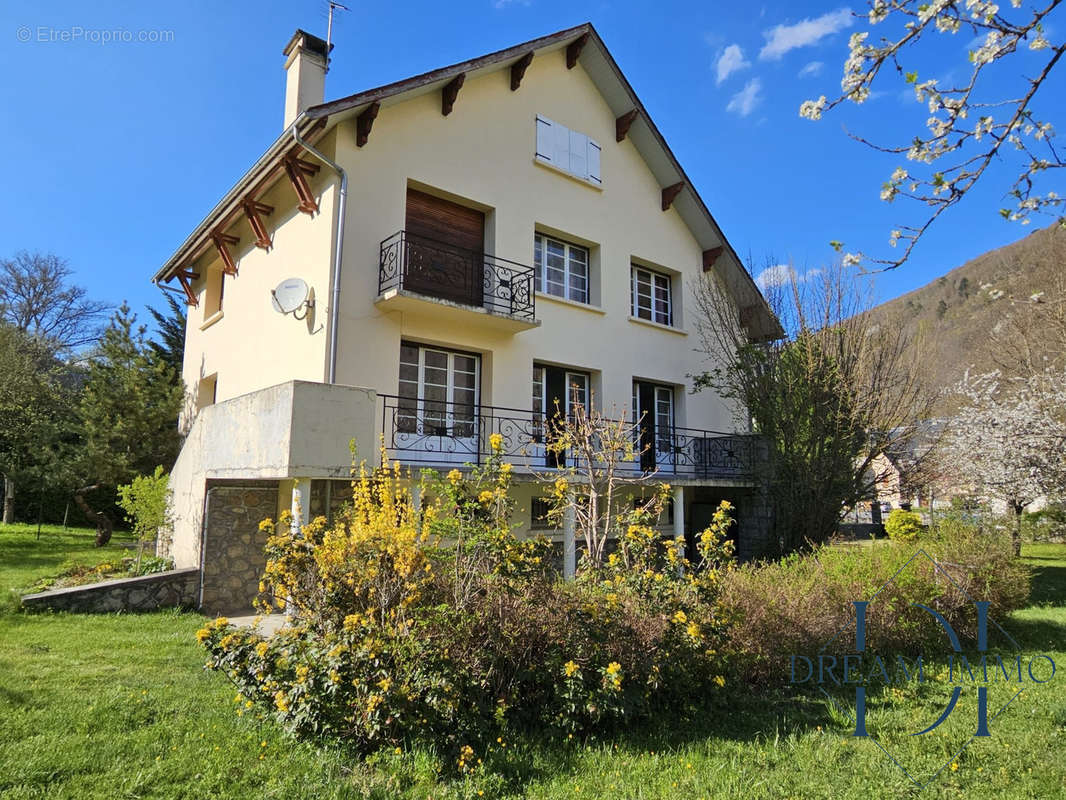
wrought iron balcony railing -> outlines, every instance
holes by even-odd
[[[464,305],[484,308],[492,312],[530,321],[535,319],[534,268],[479,252],[465,249],[405,231],[400,231],[383,241],[380,248],[379,277],[379,295],[391,289],[403,290]]]
[[[490,436],[498,433],[502,438],[502,456],[517,468],[534,470],[573,465],[573,454],[556,454],[547,445],[551,426],[542,414],[528,410],[385,395],[379,395],[383,403],[382,428],[388,457],[406,464],[440,466],[483,463],[491,451]],[[756,450],[756,436],[678,427],[656,431],[653,444],[618,466],[626,472],[639,474],[652,472],[666,476],[714,479],[743,479],[752,475]]]

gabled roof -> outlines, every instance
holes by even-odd
[[[626,133],[662,187],[684,184],[671,205],[679,213],[704,251],[720,252],[714,265],[740,306],[750,334],[757,339],[774,339],[783,334],[781,326],[714,218],[591,23],[584,24],[479,57],[312,107],[303,112],[292,126],[304,133],[316,128],[323,133],[342,120],[356,116],[375,102],[383,108],[442,88],[462,73],[469,79],[509,67],[531,53],[535,56],[573,46],[579,48],[578,62],[587,73],[616,117],[637,111]],[[200,251],[220,219],[229,213],[252,188],[266,185],[279,168],[278,160],[292,145],[291,130],[286,130],[213,210],[152,279],[157,282],[169,279]]]

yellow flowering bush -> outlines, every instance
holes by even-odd
[[[474,748],[515,729],[551,728],[577,734],[687,706],[694,697],[716,690],[723,665],[713,648],[721,625],[711,568],[688,561],[673,541],[660,542],[647,525],[634,524],[614,559],[598,571],[587,570],[577,582],[564,582],[550,566],[550,543],[543,539],[517,539],[512,530],[511,471],[496,446],[484,466],[422,478],[422,507],[416,510],[409,489],[412,478],[394,465],[372,472],[360,468],[352,484],[352,503],[330,523],[321,517],[297,530],[288,516],[264,523],[268,558],[259,601],[262,610],[285,608],[292,624],[268,638],[218,619],[197,633],[209,656],[208,666],[225,674],[237,687],[239,712],[276,720],[298,736],[340,740],[364,752],[423,740],[449,754],[458,772],[473,769]],[[727,557],[719,532],[707,536],[701,551],[708,564]]]

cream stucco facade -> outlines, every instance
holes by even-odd
[[[530,43],[532,56],[514,88],[514,58],[500,54],[467,63],[450,113],[442,113],[442,84],[456,73],[385,89],[371,101],[330,112],[329,103],[301,115],[292,125],[347,174],[347,206],[341,218],[339,173],[284,136],[180,249],[156,280],[186,271],[190,300],[184,367],[189,399],[182,424],[193,431],[176,471],[179,516],[174,551],[182,565],[194,565],[203,523],[196,512],[208,471],[191,462],[214,462],[200,416],[210,413],[210,430],[232,438],[283,435],[260,419],[278,384],[328,383],[330,326],[336,324],[336,385],[361,388],[357,423],[348,412],[314,434],[340,443],[356,437],[361,455],[375,454],[379,436],[394,444],[381,397],[400,394],[401,342],[476,356],[478,407],[530,410],[535,363],[587,373],[592,403],[607,412],[630,414],[635,381],[651,382],[672,392],[672,426],[735,434],[741,414],[709,390],[692,394],[690,375],[708,367],[695,330],[694,284],[710,274],[737,297],[737,315],[769,314],[713,221],[694,227],[703,203],[690,190],[665,210],[663,171],[674,162],[649,121],[618,142],[620,91],[629,85],[605,68],[613,65],[596,36],[583,57],[573,58],[574,42],[593,31],[586,26]],[[406,229],[410,189],[484,212],[484,254],[533,267],[536,233],[586,249],[588,303],[536,292],[534,322],[405,291],[382,292],[379,272],[383,241]],[[599,144],[599,181],[578,178],[537,158],[538,114]],[[659,273],[670,287],[671,320],[667,325],[634,316],[633,266]],[[288,469],[254,469],[256,447],[244,449],[248,479],[278,478],[285,506],[293,479],[337,474],[338,447],[322,447],[319,461],[305,451],[303,477]],[[284,171],[264,182],[271,160],[293,155],[320,168],[308,181],[319,209],[304,214]],[[271,289],[288,277],[302,277],[313,291],[314,307],[302,320],[271,309]],[[259,246],[240,201],[254,192],[254,200],[274,209],[262,218],[272,239],[269,249]],[[210,243],[211,232],[226,234],[236,274],[226,274],[219,246]],[[316,415],[344,395],[306,391],[305,397]],[[343,242],[338,304],[334,308],[332,276],[338,241]],[[678,484],[728,486],[745,482],[688,476]],[[536,490],[525,488],[519,503],[527,508]],[[365,112],[375,102],[369,128]]]

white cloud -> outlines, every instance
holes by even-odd
[[[736,44],[731,44],[723,50],[716,63],[716,84],[719,85],[724,81],[732,74],[747,68],[751,66],[750,62],[744,59],[743,52],[740,46]]]
[[[849,8],[842,8],[813,19],[806,18],[792,25],[778,25],[764,32],[766,43],[760,51],[759,56],[760,60],[777,60],[793,49],[816,44],[825,37],[851,26],[855,20]]]
[[[761,89],[761,83],[760,79],[756,77],[749,80],[742,90],[733,95],[726,107],[727,111],[738,113],[742,117],[746,117],[754,110],[761,101],[760,93]]]
[[[805,65],[798,73],[798,77],[802,78],[807,77],[814,77],[819,75],[824,67],[824,63],[820,61],[812,61]]]
[[[761,291],[766,291],[771,288],[776,288],[790,285],[794,279],[797,285],[815,277],[820,273],[820,269],[813,269],[801,274],[795,271],[789,264],[779,264],[765,269],[756,276],[755,280]]]

